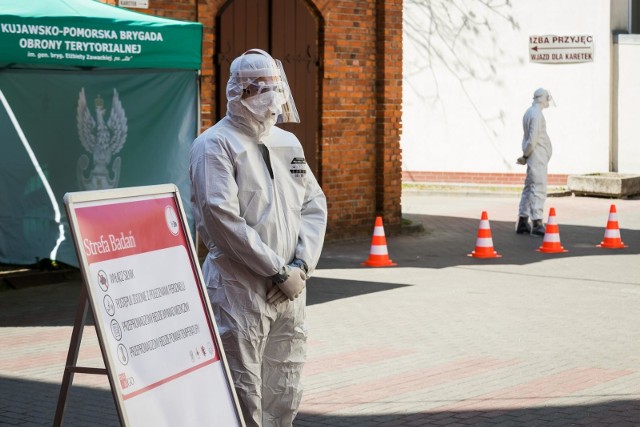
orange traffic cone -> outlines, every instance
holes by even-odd
[[[493,258],[502,257],[494,249],[488,216],[486,211],[483,211],[481,217],[476,243],[475,250],[467,256],[479,258]]]
[[[568,250],[565,250],[561,245],[558,225],[556,221],[556,215],[555,210],[552,206],[550,209],[548,220],[546,225],[544,237],[542,245],[536,250],[538,251],[546,253],[555,253],[568,252]]]
[[[618,224],[616,208],[614,204],[611,204],[610,211],[607,224],[605,229],[604,240],[596,247],[611,248],[624,248],[629,247],[621,241],[621,237],[619,228]]]
[[[396,266],[397,264],[392,262],[389,258],[388,253],[382,218],[378,216],[376,218],[369,258],[364,263],[363,261],[362,265],[374,267],[379,267]]]

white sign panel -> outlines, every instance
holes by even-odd
[[[135,8],[148,9],[149,5],[148,4],[148,0],[119,0],[118,6],[123,7],[131,8]]]
[[[592,62],[594,50],[593,43],[593,36],[589,35],[570,35],[566,36],[560,35],[531,35],[529,38],[529,55],[531,62],[538,63],[558,64],[571,63]]]
[[[208,425],[239,426],[243,424],[215,325],[188,231],[184,224],[184,215],[175,186],[159,186],[165,190],[173,188],[174,192],[144,194],[150,187],[67,194],[65,198],[89,296],[108,372],[124,425],[129,426],[151,425],[184,426]],[[123,198],[124,190],[134,193]]]

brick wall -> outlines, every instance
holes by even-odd
[[[321,76],[321,114],[320,167],[322,171],[322,185],[327,197],[329,209],[328,239],[371,235],[376,215],[383,216],[386,234],[393,234],[399,230],[401,221],[401,154],[400,145],[402,90],[402,0],[307,0],[319,13],[324,26],[321,32],[325,37],[318,42],[323,53]],[[198,21],[203,24],[203,57],[201,73],[201,130],[213,125],[215,117],[215,96],[216,92],[213,63],[215,51],[215,17],[227,0],[149,0],[150,9],[135,11],[176,19]],[[102,0],[115,5],[118,0]]]
[[[401,198],[402,180],[401,170],[402,166],[401,150],[397,140],[401,132],[402,108],[402,50],[402,39],[403,35],[402,24],[402,0],[377,1],[377,22],[376,29],[378,33],[377,54],[378,68],[377,85],[377,131],[376,140],[378,145],[377,156],[377,170],[382,172],[377,175],[378,179],[376,189],[377,211],[383,215],[384,222],[392,232],[400,228],[401,206],[399,202]]]
[[[400,228],[401,212],[401,155],[399,142],[402,98],[402,0],[353,0],[349,1],[315,1],[324,21],[323,61],[324,73],[322,84],[322,164],[323,188],[327,194],[329,206],[329,238],[337,238],[371,234],[375,216],[383,216],[386,234],[393,234]]]

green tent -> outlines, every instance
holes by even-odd
[[[122,9],[91,0],[18,0],[0,2],[0,65],[12,64],[78,66],[84,67],[135,68],[164,68],[199,69],[201,61],[201,23],[185,22],[157,17]]]
[[[20,0],[0,2],[0,163],[0,263],[28,265],[46,259],[76,266],[77,260],[64,210],[63,197],[67,192],[170,183],[178,185],[190,221],[188,169],[189,147],[198,130],[198,71],[200,67],[202,24],[160,18],[122,9],[91,0]]]

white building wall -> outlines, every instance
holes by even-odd
[[[515,164],[515,160],[521,153],[522,115],[530,105],[533,92],[537,87],[545,87],[552,93],[557,105],[544,111],[554,151],[549,167],[549,174],[564,174],[604,172],[609,171],[609,150],[611,135],[612,36],[611,27],[611,2],[599,0],[518,0],[491,6],[480,0],[405,0],[403,132],[401,140],[404,171],[524,173],[526,167]],[[530,35],[592,35],[594,42],[594,62],[572,64],[533,64],[529,58],[529,39]]]
[[[621,173],[640,174],[640,119],[638,114],[640,98],[640,35],[618,35],[617,54],[618,99],[617,104],[617,171]]]

